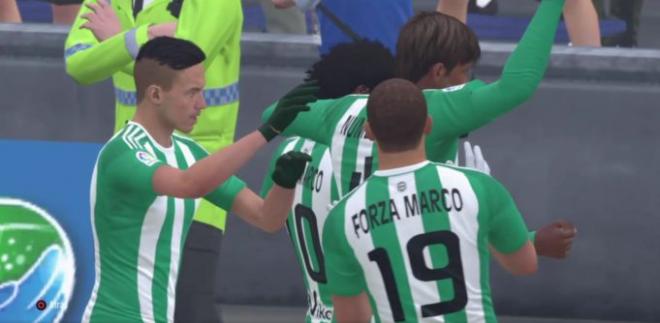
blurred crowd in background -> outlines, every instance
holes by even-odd
[[[653,1],[635,0],[573,0],[568,2],[564,14],[564,38],[561,30],[558,42],[565,42],[575,46],[660,47],[660,43],[645,42],[644,36],[640,38],[640,30],[645,29],[649,32],[660,25],[660,4]],[[468,23],[482,39],[491,40],[516,41],[526,26],[528,16],[532,13],[535,0],[399,0],[379,2],[381,6],[412,6],[415,11],[436,9],[454,16]],[[324,34],[319,25],[319,14],[333,16],[332,22],[346,25],[350,29],[360,12],[356,5],[356,14],[346,15],[346,0],[320,0],[321,5],[312,10],[320,1],[268,0],[243,0],[244,31],[295,34]],[[0,0],[0,22],[18,23],[23,22],[72,24],[83,0]],[[363,20],[369,21],[372,17],[365,11]],[[406,2],[412,4],[399,5]]]

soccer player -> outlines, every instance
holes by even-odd
[[[308,298],[308,309],[305,322],[331,322],[333,315],[331,297],[325,286],[326,281],[324,259],[321,247],[321,233],[331,203],[339,199],[328,147],[310,140],[298,137],[292,137],[282,142],[275,152],[271,161],[269,173],[275,170],[277,158],[292,151],[308,153],[311,157],[301,181],[296,184],[294,202],[286,222],[287,229],[303,276]],[[367,93],[379,83],[394,76],[394,58],[387,48],[378,42],[366,41],[336,45],[307,71],[307,80],[317,82],[319,89],[317,97],[321,99],[337,98],[353,93]],[[266,195],[274,183],[267,176],[262,187],[262,197]]]
[[[564,0],[543,0],[520,43],[510,57],[499,80],[490,84],[477,80],[468,82],[471,66],[480,58],[480,49],[475,35],[469,28],[454,18],[438,13],[423,13],[416,16],[402,29],[397,47],[397,73],[423,88],[432,119],[442,120],[426,138],[427,153],[430,160],[440,162],[454,161],[457,157],[458,137],[479,128],[499,116],[520,105],[532,95],[540,82],[548,62],[553,41]],[[366,102],[369,97],[365,95],[350,95],[332,100],[320,100],[311,105],[310,111],[301,113],[284,133],[291,136],[300,136],[328,146],[330,150],[334,173],[340,196],[344,195],[367,178],[378,163],[376,145],[364,134],[363,125],[366,119]],[[576,232],[573,225],[565,221],[558,221],[531,234],[539,253],[554,258],[563,258],[567,256]],[[264,111],[264,117],[269,116],[272,107]]]
[[[376,140],[380,163],[374,174],[343,198],[331,211],[325,224],[323,241],[329,289],[333,295],[337,322],[369,322],[373,311],[376,322],[417,322],[421,320],[443,322],[496,322],[489,285],[489,258],[491,253],[507,271],[517,275],[533,274],[537,269],[537,255],[527,236],[527,228],[509,193],[498,181],[480,172],[433,163],[427,160],[424,139],[431,131],[433,124],[428,114],[425,98],[417,86],[407,80],[393,79],[378,85],[368,99],[366,131],[368,137]]]
[[[484,125],[520,105],[533,94],[541,80],[549,60],[550,52],[564,1],[560,0],[543,0],[524,36],[506,64],[500,79],[490,84],[477,80],[469,81],[471,68],[481,55],[476,35],[466,26],[454,18],[438,13],[422,13],[417,15],[402,28],[397,46],[396,63],[397,75],[413,82],[423,89],[432,119],[443,120],[427,137],[426,146],[430,160],[440,162],[453,161],[456,157],[459,137]],[[373,169],[377,168],[376,148],[372,141],[364,136],[363,125],[366,119],[366,109],[367,95],[351,95],[332,100],[320,100],[312,104],[310,111],[301,113],[284,133],[288,135],[295,135],[311,139],[330,147],[335,174],[338,182],[340,195],[344,195],[367,178]],[[265,110],[264,116],[268,116],[272,108]]]
[[[293,152],[281,156],[272,174],[274,185],[264,200],[248,189],[242,181],[232,175],[262,147],[286,127],[313,97],[316,88],[303,85],[285,96],[270,119],[259,128],[223,150],[210,155],[193,140],[174,133],[175,129],[186,134],[191,131],[205,105],[203,91],[205,83],[203,62],[205,57],[203,51],[191,42],[172,38],[157,38],[146,43],[140,51],[135,64],[135,76],[138,99],[136,116],[104,146],[95,165],[91,187],[91,214],[96,256],[96,275],[94,288],[83,317],[84,321],[109,322],[127,321],[172,322],[174,318],[175,290],[183,243],[201,197],[241,216],[246,221],[269,232],[282,227],[291,206],[295,184],[302,174],[309,156]]]
[[[115,96],[115,133],[122,129],[133,116],[136,110],[136,92],[133,71],[134,60],[140,47],[148,40],[158,36],[171,36],[192,41],[204,51],[206,58],[204,64],[206,68],[204,98],[208,108],[203,110],[189,136],[212,154],[233,142],[238,113],[239,102],[240,37],[243,24],[243,14],[240,0],[209,1],[204,0],[85,0],[65,42],[66,72],[80,84],[94,84],[112,77]],[[186,243],[186,256],[196,261],[183,261],[177,316],[184,316],[176,321],[191,322],[191,316],[200,321],[219,320],[217,312],[211,305],[214,301],[216,284],[207,284],[196,279],[200,276],[201,269],[191,268],[187,264],[204,263],[200,266],[214,273],[226,223],[226,211],[203,199],[196,211],[191,229],[191,242]]]

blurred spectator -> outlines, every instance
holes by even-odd
[[[53,24],[59,24],[70,25],[74,22],[83,0],[43,0],[51,4],[53,16]]]
[[[277,8],[289,8],[295,5],[302,10],[307,10],[315,7],[319,21],[321,38],[321,54],[327,54],[332,47],[338,44],[363,39],[382,42],[393,54],[395,50],[395,44],[400,28],[413,14],[412,0],[321,0],[271,0]]]
[[[573,46],[582,46],[601,47],[601,41],[599,21],[598,15],[593,4],[592,0],[571,0],[566,1],[563,13],[564,19],[571,42]]]
[[[602,41],[604,46],[636,47],[638,44],[638,37],[640,22],[641,11],[643,4],[643,0],[609,0],[609,6],[606,6],[606,1],[602,0],[594,0],[598,12],[601,17],[608,17],[612,16],[622,20],[626,23],[626,30],[622,33],[611,36],[604,37]]]
[[[21,16],[16,3],[16,0],[0,0],[0,22],[13,23],[21,23]]]
[[[570,39],[573,46],[585,46],[600,47],[600,33],[598,17],[597,13],[591,0],[571,0],[566,2],[563,13],[565,22]],[[455,17],[465,23],[467,19],[467,11],[488,14],[495,14],[497,11],[497,0],[440,0],[437,7],[438,11]]]
[[[261,5],[266,21],[266,31],[270,33],[301,34],[306,34],[307,32],[305,13],[294,7],[292,7],[281,9],[276,8],[274,4],[271,0],[261,0]]]

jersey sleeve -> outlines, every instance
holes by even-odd
[[[231,176],[217,188],[205,196],[204,199],[221,208],[228,211],[232,209],[233,203],[236,197],[242,190],[246,188],[246,183],[236,176]],[[196,160],[200,160],[209,156],[209,154],[202,146],[190,139],[185,139],[191,144],[187,147],[190,147],[192,153]]]
[[[206,54],[206,58],[204,65],[208,68],[216,54],[220,52],[222,48],[230,39],[236,35],[236,30],[242,28],[242,13],[240,0],[226,0],[220,1],[198,0],[186,0],[183,3],[177,26],[175,37],[188,40],[196,44]]]
[[[323,249],[325,259],[327,282],[327,287],[331,294],[341,296],[354,296],[360,294],[366,287],[364,282],[362,270],[345,236],[343,211],[344,213],[344,204],[341,203],[331,210],[324,227],[322,239]]]
[[[292,123],[283,131],[283,135],[290,136],[298,136],[312,140],[327,146],[330,145],[334,128],[333,127],[338,120],[337,115],[339,108],[336,106],[339,100],[319,100],[309,104],[310,110],[308,111],[299,113]],[[269,119],[273,112],[277,102],[269,106],[262,114],[262,121],[265,122]]]
[[[501,183],[489,176],[483,175],[483,181],[484,193],[489,214],[488,240],[493,247],[499,252],[507,254],[517,251],[529,240],[528,230],[522,216],[519,211],[509,192],[505,189]]]
[[[210,193],[205,196],[205,199],[217,206],[223,209],[227,210],[231,210],[233,205],[234,200],[241,191],[246,188],[245,182],[235,176],[232,176]]]
[[[80,28],[87,20],[81,17],[92,10],[85,5],[96,0],[86,0],[82,6],[72,26],[65,43],[65,60],[67,73],[80,84],[92,84],[107,79],[120,70],[127,69],[132,74],[130,67],[137,56],[140,47],[148,41],[148,24],[121,32],[103,41],[99,42],[90,30]]]
[[[560,16],[563,8],[564,0],[543,0],[539,6],[522,39],[505,64],[501,77],[493,83],[486,85],[481,82],[455,89],[425,91],[430,113],[434,120],[435,130],[441,133],[443,137],[455,138],[483,126],[495,118],[510,111],[531,97],[539,85],[547,67]]]
[[[148,193],[156,195],[153,185],[153,177],[156,170],[165,164],[154,156],[145,150],[129,150],[128,149],[118,154],[120,155],[109,161],[102,175],[108,179],[109,184],[123,191],[139,193]]]

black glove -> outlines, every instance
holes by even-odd
[[[258,129],[267,141],[271,140],[287,128],[293,121],[300,112],[309,110],[307,104],[317,100],[316,94],[319,88],[315,81],[303,83],[291,90],[279,100],[269,119]]]
[[[307,162],[311,161],[311,156],[301,152],[291,151],[279,157],[276,162],[275,169],[272,174],[272,179],[275,184],[288,189],[293,189],[298,181],[303,175]]]

